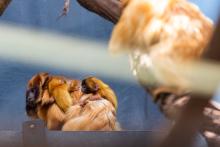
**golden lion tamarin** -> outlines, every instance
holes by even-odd
[[[79,100],[81,96],[81,92],[79,90],[80,82],[77,80],[71,80],[61,76],[54,76],[50,75],[47,73],[41,73],[34,75],[28,83],[26,94],[26,111],[28,115],[29,116],[35,118],[39,118],[43,120],[46,124],[48,129],[53,130],[61,130],[67,109]]]
[[[213,22],[203,14],[196,5],[186,0],[121,0],[124,4],[124,8],[121,16],[113,31],[109,45],[109,48],[112,53],[128,52],[131,58],[131,67],[134,75],[138,77],[141,82],[154,87],[162,86],[166,93],[173,93],[181,91],[184,93],[190,91],[189,89],[191,80],[181,72],[191,61],[198,60],[204,52],[213,32]],[[150,80],[154,78],[154,81]]]
[[[101,97],[106,99],[111,102],[116,109],[117,109],[118,105],[117,100],[117,98],[114,92],[109,86],[99,79],[94,77],[89,77],[85,79],[82,82],[82,91],[87,94],[91,93],[100,95]]]
[[[100,80],[96,78],[88,78],[84,80],[83,84],[78,80],[74,80],[70,79],[60,76],[56,76],[50,75],[46,73],[40,73],[32,77],[32,78],[28,83],[26,95],[26,111],[29,117],[38,118],[44,121],[48,129],[53,130],[73,131],[82,130],[102,130],[104,131],[119,130],[120,128],[119,124],[116,117],[117,100],[116,96],[113,91],[110,87]]]
[[[64,131],[68,131],[83,130],[87,131],[96,130],[109,131],[116,130],[120,130],[120,126],[118,122],[117,121],[116,114],[116,110],[118,105],[117,102],[117,98],[113,90],[106,84],[102,81],[94,77],[90,77],[85,79],[82,81],[82,91],[84,94],[81,98],[79,103],[75,105],[74,105],[67,111],[65,119],[65,123],[62,129]]]

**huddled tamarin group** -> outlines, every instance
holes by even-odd
[[[113,90],[109,86],[99,79],[95,77],[88,77],[82,80],[82,81],[74,79],[67,78],[63,76],[50,75],[47,73],[38,73],[32,77],[29,81],[27,86],[26,97],[26,111],[28,116],[32,118],[37,118],[43,120],[45,124],[49,130],[77,131],[81,130],[86,131],[96,130],[107,131],[120,130],[120,126],[118,122],[116,117],[117,103],[117,98]]]

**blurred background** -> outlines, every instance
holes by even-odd
[[[10,24],[29,28],[33,28],[36,30],[56,33],[69,36],[89,40],[107,45],[113,26],[113,24],[94,14],[89,12],[83,8],[74,0],[72,0],[70,10],[67,16],[57,21],[57,18],[62,10],[64,2],[63,0],[12,0],[12,1],[8,8],[0,19],[0,24]],[[54,74],[64,75],[69,77],[81,79],[86,76],[92,75],[95,71],[87,72],[81,72],[76,70],[75,72],[69,71],[54,67],[55,68],[39,65],[33,65],[17,62],[9,58],[6,58],[0,55],[0,130],[21,130],[22,122],[28,119],[25,113],[25,90],[27,81],[35,74],[38,72],[45,71]],[[146,130],[157,129],[158,124],[162,123],[164,119],[157,108],[152,102],[150,97],[148,95],[134,79],[133,82],[113,79],[109,78],[104,75],[95,75],[93,76],[98,76],[110,85],[115,91],[118,97],[119,101],[118,119],[124,129],[135,130]],[[218,12],[220,8],[220,0],[193,0],[204,12],[208,16],[215,22],[217,21]],[[107,50],[107,48],[103,48],[103,50]],[[121,71],[115,71],[116,73]]]

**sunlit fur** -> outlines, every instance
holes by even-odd
[[[127,50],[133,50],[138,49],[148,53],[159,51],[172,57],[175,57],[183,59],[194,58],[200,56],[207,44],[212,33],[212,24],[210,20],[206,18],[196,6],[184,0],[129,0],[128,4],[123,11],[122,15],[119,21],[116,25],[113,31],[109,47],[112,52],[119,52]]]
[[[79,104],[73,106],[67,111],[65,119],[65,123],[62,129],[64,131],[80,131],[78,130],[90,131],[94,130],[99,131],[109,131],[120,130],[120,126],[118,122],[117,121],[116,115],[116,111],[114,107],[111,102],[103,98],[98,99],[94,100],[90,100],[89,98],[83,101],[82,100],[83,105]]]
[[[52,78],[50,82],[49,80],[48,86],[49,92],[51,95],[55,100],[58,106],[65,112],[66,112],[68,108],[72,105],[72,98],[68,90],[68,86],[67,83],[63,83],[65,82],[61,79],[57,78],[53,78],[53,80]]]

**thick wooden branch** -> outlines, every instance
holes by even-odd
[[[169,134],[166,139],[162,144],[161,147],[179,146],[180,147],[189,147],[193,146],[194,141],[197,134],[201,127],[204,117],[203,113],[205,106],[207,106],[209,102],[209,100],[207,97],[195,95],[196,96],[191,96],[194,98],[189,99],[188,103],[185,105],[183,109],[173,128]]]
[[[0,0],[0,16],[1,16],[11,1],[12,0]]]
[[[116,23],[118,20],[121,14],[122,6],[121,2],[118,0],[77,0],[79,4],[88,10],[95,13],[108,20],[114,23]]]
[[[218,109],[214,106],[210,104],[210,98],[213,96],[204,96],[200,95],[200,96],[196,95],[192,96],[191,95],[179,97],[177,95],[176,99],[173,99],[172,95],[166,95],[160,98],[162,102],[158,103],[162,111],[170,118],[174,118],[172,112],[178,111],[180,112],[177,116],[175,113],[175,117],[177,117],[175,125],[166,139],[161,146],[165,147],[172,146],[188,146],[192,145],[193,140],[191,139],[196,136],[197,131],[203,132],[210,146],[219,146],[220,144],[219,138],[220,134],[220,111],[218,107]],[[218,42],[220,35],[220,21],[219,21],[212,39],[208,47],[209,49],[204,56],[205,59],[211,60],[219,62],[220,60],[220,45]],[[206,135],[204,132],[210,132],[216,135],[212,137]],[[181,103],[181,99],[187,99],[187,104],[183,100]],[[155,90],[157,89],[152,89]]]

